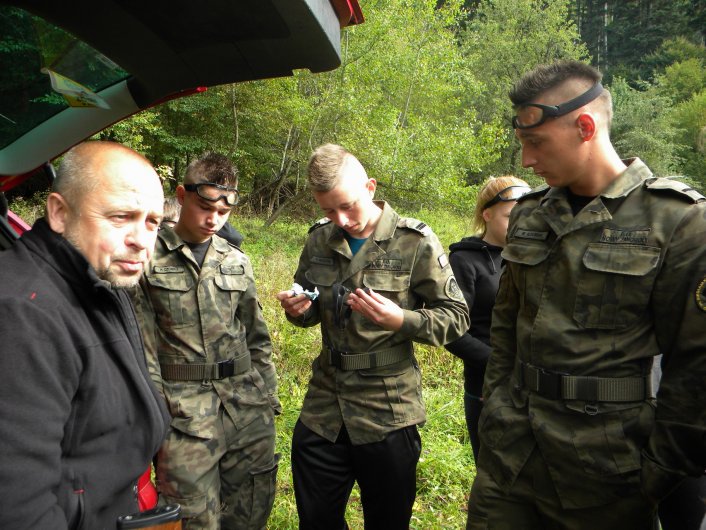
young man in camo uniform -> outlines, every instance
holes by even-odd
[[[653,529],[657,504],[688,475],[702,476],[706,465],[706,393],[703,389],[706,367],[706,201],[702,195],[677,180],[656,178],[639,158],[621,160],[609,137],[612,108],[610,93],[602,87],[600,72],[574,60],[536,67],[520,79],[509,95],[517,111],[512,123],[522,147],[522,161],[547,183],[519,199],[511,214],[507,243],[502,255],[506,263],[493,312],[491,332],[492,349],[484,381],[484,410],[480,420],[480,453],[468,511],[468,529]],[[665,355],[656,409],[650,385],[650,370],[655,354]]]
[[[275,435],[274,415],[280,411],[275,368],[271,360],[271,342],[256,294],[251,263],[241,250],[215,234],[227,220],[238,198],[236,169],[227,157],[212,153],[190,164],[177,193],[181,214],[175,227],[160,230],[154,257],[143,278],[136,304],[142,321],[149,366],[153,380],[164,396],[172,416],[171,428],[157,458],[157,477],[161,503],[181,503],[185,529],[264,529],[273,503],[278,456],[274,454]]]
[[[416,492],[415,472],[422,445],[417,426],[425,421],[420,371],[413,354],[413,341],[440,346],[458,338],[470,327],[467,308],[441,244],[428,226],[417,220],[399,216],[387,202],[373,200],[377,182],[368,176],[359,161],[341,146],[329,144],[317,148],[309,161],[309,184],[319,205],[327,217],[311,227],[294,280],[309,292],[319,293],[315,300],[290,290],[277,294],[290,322],[305,327],[321,324],[322,350],[312,366],[313,373],[292,441],[292,466],[300,529],[345,530],[345,509],[354,481],[359,482],[366,529],[400,530],[408,528]]]

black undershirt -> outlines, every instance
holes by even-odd
[[[207,251],[211,243],[210,237],[208,240],[202,243],[191,243],[187,242],[187,244],[200,268],[201,268]]]
[[[571,192],[571,191],[567,186],[566,191],[566,196],[572,210],[573,215],[576,216],[579,212],[595,198],[595,196],[585,196],[577,195]]]

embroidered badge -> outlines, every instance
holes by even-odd
[[[697,305],[702,311],[706,312],[706,276],[699,284],[696,290],[695,295]]]
[[[220,268],[221,273],[227,275],[240,275],[244,274],[244,265],[235,265],[229,266],[225,265],[221,265]]]
[[[612,228],[604,228],[599,242],[617,244],[623,243],[641,245],[646,245],[648,240],[650,229],[636,230],[628,230]]]
[[[514,236],[521,239],[546,240],[548,236],[549,232],[529,230],[519,228],[514,231]]]
[[[402,269],[402,259],[378,259],[371,262],[367,267],[368,269],[379,270],[391,270],[398,271]]]
[[[448,256],[444,253],[438,257],[438,261],[440,266],[442,269],[446,267],[449,263]]]
[[[448,297],[454,300],[460,301],[464,301],[464,297],[454,276],[450,276],[447,280],[445,287],[445,292]]]
[[[156,273],[180,273],[185,271],[184,267],[178,266],[157,266],[153,267],[153,272]]]

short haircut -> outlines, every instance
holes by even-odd
[[[177,197],[173,196],[165,198],[164,205],[164,221],[172,221],[176,222],[180,218],[181,206],[178,201]]]
[[[338,183],[341,176],[342,169],[351,157],[357,161],[357,159],[348,151],[340,145],[328,143],[320,146],[314,150],[310,158],[307,169],[308,177],[308,183],[311,189],[316,192],[327,192],[334,188]]]
[[[231,159],[221,154],[213,152],[208,152],[198,159],[190,163],[185,171],[184,184],[192,184],[205,182],[235,188],[238,186],[238,172],[237,168]]]
[[[549,90],[560,85],[566,81],[576,79],[586,81],[591,87],[602,80],[602,73],[595,68],[585,63],[574,60],[562,60],[551,64],[538,66],[523,75],[513,86],[509,93],[509,97],[515,107],[523,105],[533,101],[540,95]],[[612,119],[612,99],[609,91],[604,88],[603,93],[596,99],[602,103],[602,109],[606,114],[609,126]]]
[[[64,155],[57,171],[55,180],[52,184],[52,191],[60,194],[72,209],[78,210],[83,198],[97,189],[101,180],[97,171],[104,161],[103,154],[110,151],[118,151],[141,160],[151,167],[151,163],[142,155],[121,144],[114,142],[93,140],[81,143],[72,148]]]
[[[486,224],[483,215],[485,205],[497,195],[501,191],[511,186],[530,186],[520,178],[510,175],[496,177],[490,177],[484,181],[483,185],[477,196],[472,221],[472,229],[475,234],[481,237],[485,236],[486,228]]]

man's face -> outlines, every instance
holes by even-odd
[[[140,159],[128,157],[121,153],[105,156],[94,173],[100,178],[96,189],[85,194],[77,208],[68,210],[63,236],[83,254],[101,278],[109,282],[115,287],[130,287],[136,285],[153,252],[163,209],[163,191],[158,177],[152,168]]]
[[[181,213],[175,229],[178,235],[187,242],[194,243],[202,243],[206,241],[222,228],[228,219],[232,209],[223,199],[213,202],[203,199],[195,192],[185,190],[183,186],[178,186],[177,191],[177,197],[182,206]]]
[[[355,170],[349,163],[342,168],[341,176],[336,187],[326,192],[314,192],[314,197],[327,218],[355,238],[367,238],[375,229],[373,220],[378,209],[373,202],[373,198],[376,185],[375,179],[368,179],[365,174]]]
[[[566,115],[549,119],[537,127],[526,129],[516,129],[515,133],[522,146],[522,166],[526,168],[532,168],[536,174],[542,177],[549,186],[562,187],[571,185],[576,177],[577,169],[583,165],[581,149],[584,145],[577,122],[577,117],[581,112],[581,108]],[[564,86],[549,91],[537,97],[533,102],[548,105],[558,105],[575,96],[574,92],[584,91],[583,87]]]

